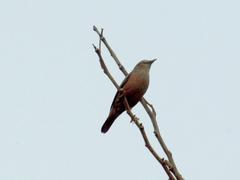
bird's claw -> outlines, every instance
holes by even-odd
[[[135,116],[137,115],[133,115],[133,116],[130,122],[131,124],[133,121],[137,121],[139,119]]]

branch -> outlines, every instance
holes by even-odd
[[[156,112],[152,104],[149,103],[147,100],[144,99],[142,99],[142,101],[141,101],[144,107],[145,107],[145,104],[147,104],[151,108],[151,113],[150,113],[147,111],[152,121],[153,127],[154,127],[154,133],[159,143],[160,143],[161,146],[163,149],[166,155],[166,154],[170,163],[171,163],[171,171],[175,174],[178,180],[183,180],[183,178],[182,175],[179,172],[174,161],[171,151],[168,149],[167,145],[165,143],[160,133],[160,131],[158,127],[157,120],[156,120]],[[142,101],[144,101],[144,103]]]
[[[127,113],[131,118],[131,122],[132,120],[138,128],[144,140],[145,144],[145,145],[151,153],[162,166],[169,177],[170,180],[175,180],[175,178],[170,171],[168,165],[165,160],[158,155],[151,145],[146,134],[143,124],[138,120],[140,119],[136,117],[132,112],[130,108],[127,100],[125,94],[124,97],[124,105],[126,109]],[[124,95],[124,92],[123,93]]]
[[[108,77],[117,89],[119,88],[118,84],[117,83],[112,76],[109,71],[105,63],[101,54],[101,42],[102,42],[101,40],[103,36],[102,37],[103,32],[103,28],[102,31],[100,35],[98,36],[100,37],[99,40],[99,48],[97,48],[93,43],[93,46],[97,55],[98,55],[100,64],[102,69],[103,69],[104,72]]]
[[[110,54],[113,58],[117,64],[120,70],[121,70],[126,77],[128,75],[128,73],[121,63],[120,62],[120,61],[113,50],[112,49],[108,43],[103,35],[101,35],[101,34],[95,25],[94,27],[93,25],[93,30],[97,33],[101,40],[107,48]]]
[[[156,118],[156,112],[153,106],[143,97],[141,101],[141,103],[145,109],[151,119],[154,130],[154,133],[157,139],[164,151],[167,156],[169,161],[160,158],[157,154],[155,151],[152,151],[153,149],[148,140],[149,139],[145,139],[144,133],[146,135],[145,131],[141,123],[137,124],[132,117],[135,117],[134,115],[132,116],[130,114],[131,111],[127,111],[131,118],[139,128],[140,131],[144,139],[145,143],[146,146],[153,155],[162,165],[166,172],[165,165],[167,164],[169,170],[174,174],[177,179],[178,180],[184,180],[177,168],[173,159],[172,154],[167,147],[162,137],[161,136],[158,126]],[[118,85],[109,72],[103,60],[101,53],[101,43],[102,41],[107,48],[110,54],[113,58],[124,75],[127,77],[128,73],[117,57],[115,53],[110,46],[103,35],[103,28],[100,33],[96,26],[93,26],[93,30],[98,34],[99,38],[99,48],[98,48],[94,45],[93,44],[95,51],[99,57],[99,60],[102,68],[104,72],[109,78],[117,89],[120,87]],[[159,161],[159,157],[161,160],[162,162]],[[167,171],[166,173],[169,175]],[[171,179],[170,175],[169,178]]]

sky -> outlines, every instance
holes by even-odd
[[[155,0],[144,1],[76,0],[44,0],[40,1],[28,0],[9,0],[0,2],[0,165],[0,179],[9,180],[56,180],[103,179],[107,180],[134,179],[143,180],[168,179],[162,168],[147,150],[138,130],[125,113],[120,116],[107,134],[101,134],[100,129],[107,117],[116,90],[100,68],[98,58],[93,49],[92,43],[98,44],[98,37],[92,29],[93,25],[104,29],[104,34],[110,44],[127,70],[130,71],[140,60],[158,58],[152,66],[150,73],[150,86],[144,97],[154,105],[161,133],[167,145],[172,152],[178,168],[186,180],[214,180],[237,179],[238,175],[240,156],[239,130],[240,88],[239,80],[240,74],[240,46],[239,1],[207,0],[198,1],[182,0],[163,1]],[[140,104],[132,110],[140,119],[149,135],[152,144],[161,157],[166,157],[154,137],[150,120]],[[105,47],[103,49],[104,59],[115,79],[120,83],[124,78]]]

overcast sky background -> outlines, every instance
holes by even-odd
[[[239,1],[235,0],[224,1],[210,0],[195,1],[185,0],[162,1],[154,0],[144,1],[76,0],[44,0],[40,1],[26,0],[9,0],[0,2],[0,166],[0,180],[72,180],[97,179],[112,180],[131,179],[146,180],[167,179],[163,169],[150,154],[145,147],[139,132],[126,114],[121,115],[107,134],[101,134],[100,129],[107,116],[116,90],[103,73],[91,44],[98,43],[98,38],[92,30],[93,25],[105,28],[104,34],[126,68],[130,71],[139,60],[157,58],[151,69],[151,80],[149,89],[145,96],[155,107],[161,132],[169,148],[173,153],[176,163],[186,180],[218,180],[235,179],[239,177],[240,145],[240,114],[240,82],[240,46]],[[161,155],[163,154],[152,134],[152,128],[148,116],[139,104],[133,110],[145,125],[147,132],[151,134],[151,141]],[[124,77],[104,48],[104,58],[115,78],[120,83]]]

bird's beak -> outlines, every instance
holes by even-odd
[[[156,58],[157,59],[150,60],[149,63],[151,64],[158,59]]]

